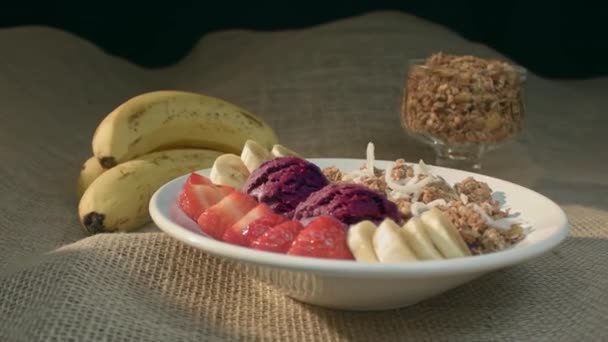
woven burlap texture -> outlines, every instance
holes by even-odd
[[[438,297],[408,308],[382,312],[352,312],[327,310],[296,302],[240,272],[237,266],[185,245],[161,233],[94,236],[56,250],[23,269],[0,279],[0,312],[2,316],[0,341],[28,341],[46,338],[59,341],[136,341],[199,341],[207,339],[296,340],[338,341],[342,340],[375,341],[417,340],[518,341],[524,340],[551,341],[598,340],[598,336],[608,336],[608,261],[605,253],[608,249],[608,214],[593,210],[574,207],[567,210],[573,225],[571,236],[557,249],[528,263],[490,274]]]
[[[355,313],[332,311],[297,303],[250,278],[233,265],[188,247],[158,232],[87,237],[76,219],[75,182],[81,163],[91,155],[90,139],[97,124],[110,110],[128,98],[142,92],[159,89],[185,89],[222,97],[261,115],[278,131],[282,142],[309,157],[363,157],[366,142],[375,141],[380,159],[433,160],[429,149],[406,136],[399,125],[398,115],[406,61],[440,51],[496,55],[492,50],[415,17],[392,12],[379,12],[307,29],[267,33],[238,30],[211,34],[201,39],[186,58],[173,67],[149,71],[110,56],[79,38],[50,28],[30,27],[0,30],[0,91],[3,103],[0,128],[0,341],[183,341],[251,339],[298,340],[449,340],[482,341],[495,340],[572,341],[601,340],[608,335],[608,270],[606,254],[608,250],[608,160],[605,156],[608,97],[604,96],[608,80],[551,81],[528,75],[528,114],[526,130],[517,141],[488,156],[482,172],[527,186],[544,194],[565,207],[574,225],[572,236],[553,252],[531,262],[486,276],[439,297],[402,310],[376,313]]]

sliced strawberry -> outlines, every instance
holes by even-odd
[[[232,191],[217,203],[206,210],[199,216],[197,222],[203,232],[217,239],[221,239],[225,231],[244,216],[257,205],[257,201],[252,197],[238,191]]]
[[[247,227],[243,233],[243,237],[245,240],[245,245],[248,246],[256,239],[265,233],[266,231],[275,226],[278,225],[286,220],[285,216],[276,213],[272,213],[256,220],[250,223]]]
[[[252,242],[250,246],[254,249],[262,250],[281,253],[286,253],[299,233],[303,228],[302,224],[297,221],[286,221],[269,229],[262,235]]]
[[[298,235],[286,254],[294,255],[315,257],[337,259],[354,259],[354,258],[347,244],[347,227],[343,224],[330,216],[321,216],[311,221]]]
[[[187,181],[179,196],[178,201],[180,207],[185,214],[194,220],[197,220],[201,213],[218,202],[235,189],[227,186],[212,185],[193,183]]]
[[[192,172],[189,176],[186,182],[186,184],[202,184],[209,185],[213,184],[210,179],[202,175]]]
[[[246,241],[244,238],[243,234],[246,230],[249,224],[253,222],[262,217],[273,214],[272,210],[264,203],[260,203],[225,231],[221,239],[226,242],[238,245],[246,246]]]

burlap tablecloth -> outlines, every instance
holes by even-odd
[[[108,111],[127,98],[144,91],[163,88],[194,90],[225,98],[262,115],[277,129],[284,143],[309,156],[363,157],[366,142],[376,141],[378,158],[431,159],[430,151],[405,136],[398,125],[398,108],[406,60],[438,51],[495,55],[489,48],[471,43],[440,27],[403,14],[379,12],[309,29],[269,33],[234,31],[211,34],[197,43],[190,55],[174,67],[154,71],[144,70],[109,56],[92,45],[64,32],[38,27],[0,30],[0,89],[3,104],[0,117],[0,341],[147,341],[254,340],[332,340],[597,341],[608,339],[608,179],[606,117],[608,78],[582,81],[548,81],[531,75],[527,86],[529,119],[527,130],[518,141],[488,156],[483,172],[522,184],[547,195],[564,207],[572,223],[572,232],[563,244],[543,257],[487,276],[413,307],[384,312],[350,312],[332,311],[295,302],[239,272],[238,267],[184,245],[159,232],[87,236],[76,221],[75,181],[81,162],[90,155],[90,139],[95,126]]]

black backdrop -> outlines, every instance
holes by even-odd
[[[375,10],[392,9],[411,13],[444,24],[468,38],[489,45],[542,76],[553,78],[584,78],[608,75],[608,28],[608,2],[512,0],[508,1],[388,0],[369,1],[327,0],[323,2],[309,1],[232,1],[228,0],[208,1],[84,1],[58,1],[23,2],[4,4],[0,13],[0,26],[6,27],[31,24],[51,26],[67,30],[91,41],[109,53],[120,56],[142,66],[154,68],[177,62],[203,34],[226,28],[243,28],[261,30],[273,30],[304,27]]]

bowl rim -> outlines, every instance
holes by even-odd
[[[501,181],[509,184],[519,190],[531,192],[540,197],[558,213],[557,219],[559,223],[552,234],[542,240],[528,245],[489,254],[469,256],[460,258],[398,263],[366,263],[349,260],[337,260],[287,255],[257,250],[246,247],[234,245],[208,237],[200,233],[195,233],[173,221],[163,213],[159,203],[159,198],[172,189],[179,188],[176,183],[184,183],[188,174],[176,178],[161,186],[153,195],[149,203],[149,209],[153,222],[164,232],[170,236],[187,244],[211,254],[237,261],[269,267],[322,274],[330,274],[357,278],[362,277],[423,277],[433,275],[446,275],[468,273],[474,273],[493,270],[520,263],[546,253],[561,243],[569,233],[570,224],[564,211],[554,202],[545,196],[535,191],[511,182],[482,174],[443,167],[428,165],[438,170],[449,170],[467,173],[474,176]],[[306,158],[314,163],[321,161],[363,161],[363,159],[349,158]],[[377,160],[378,164],[390,161]],[[210,169],[204,169],[196,172],[204,172]]]

